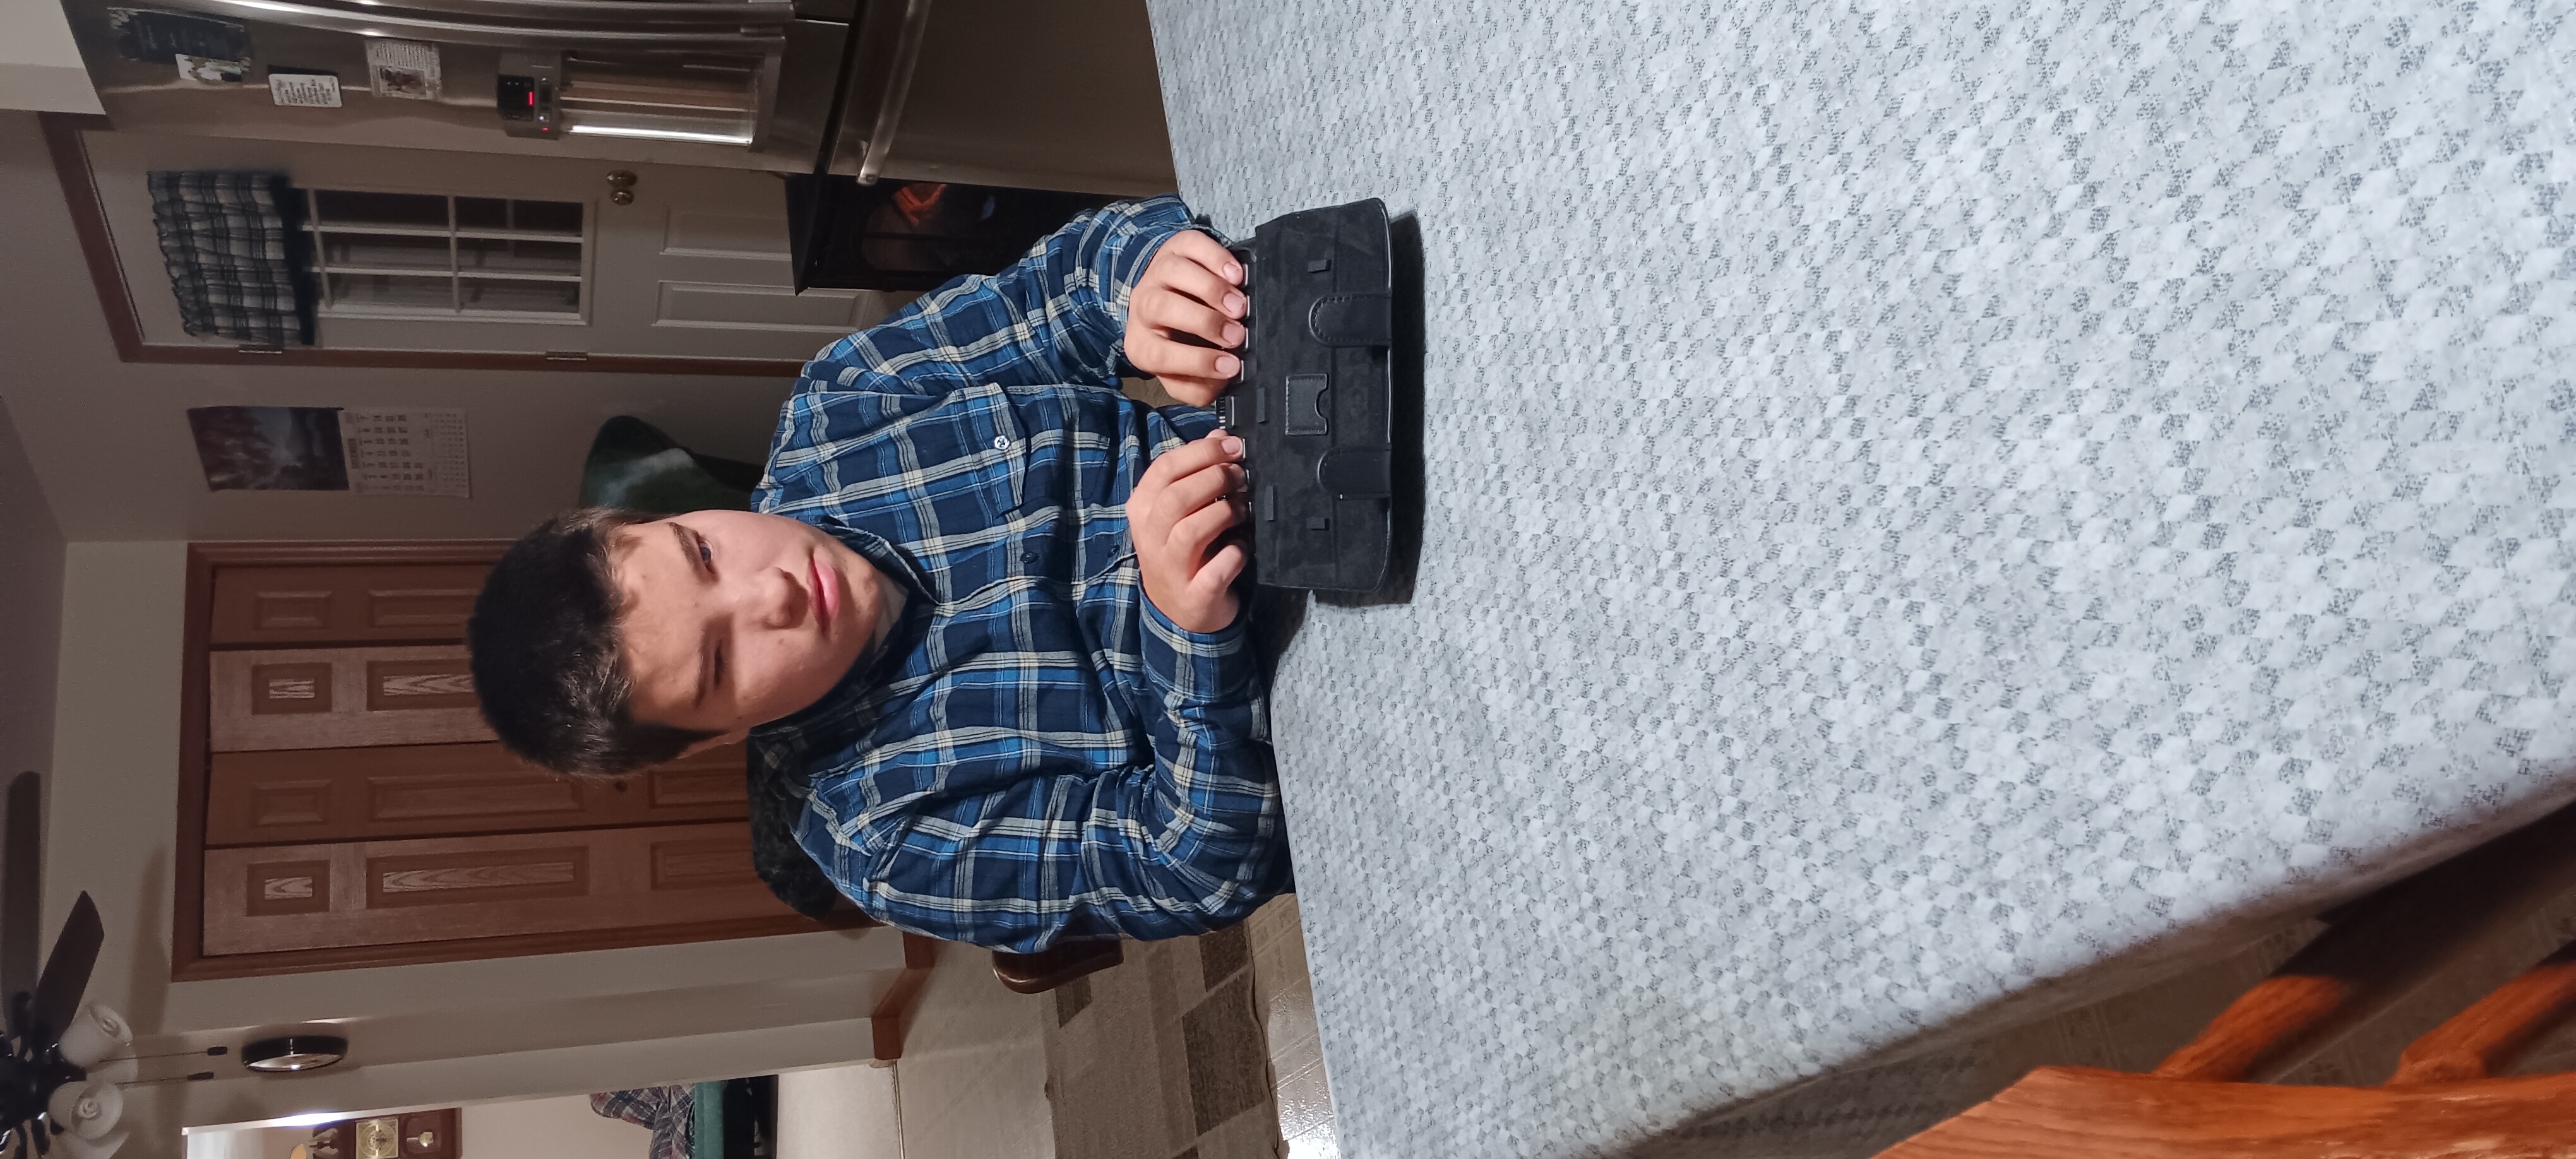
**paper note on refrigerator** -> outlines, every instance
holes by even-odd
[[[417,100],[434,100],[439,97],[441,84],[439,52],[436,45],[413,41],[372,38],[365,43],[371,90],[376,97]]]
[[[342,107],[342,102],[337,76],[332,74],[280,73],[272,71],[268,78],[274,104],[279,106],[333,108]]]

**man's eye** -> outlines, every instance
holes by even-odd
[[[702,565],[711,566],[712,560],[711,545],[701,536],[696,538],[699,559]]]

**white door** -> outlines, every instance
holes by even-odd
[[[275,169],[306,192],[324,296],[315,343],[322,348],[803,359],[838,337],[881,319],[894,302],[874,292],[831,290],[790,293],[783,179],[760,171],[260,140],[89,131],[84,135],[95,182],[148,344],[236,345],[228,339],[184,335],[155,230],[146,173],[159,169]]]

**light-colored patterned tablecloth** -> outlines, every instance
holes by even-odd
[[[2387,877],[2576,791],[2576,606],[2569,602],[2576,457],[2576,31],[2569,3],[1695,3],[1551,6],[1155,0],[1153,25],[1184,193],[1234,232],[1282,211],[1375,195],[1418,217],[1425,250],[1427,510],[1419,582],[1409,605],[1313,610],[1281,669],[1275,713],[1330,1080],[1349,1156],[1540,1156],[1611,1150],[1928,1034],[1947,1033],[2107,964],[2192,946]]]

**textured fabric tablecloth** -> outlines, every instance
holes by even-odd
[[[1152,18],[1183,193],[1230,232],[1288,210],[1374,195],[1419,218],[1425,253],[1427,510],[1418,586],[1409,605],[1313,609],[1282,665],[1273,706],[1330,1083],[1349,1156],[1573,1154],[1611,1149],[1965,1021],[2085,969],[2351,892],[2559,801],[2576,785],[2569,513],[2576,510],[2575,30],[2568,3],[1835,4],[1502,5],[1155,1]]]

